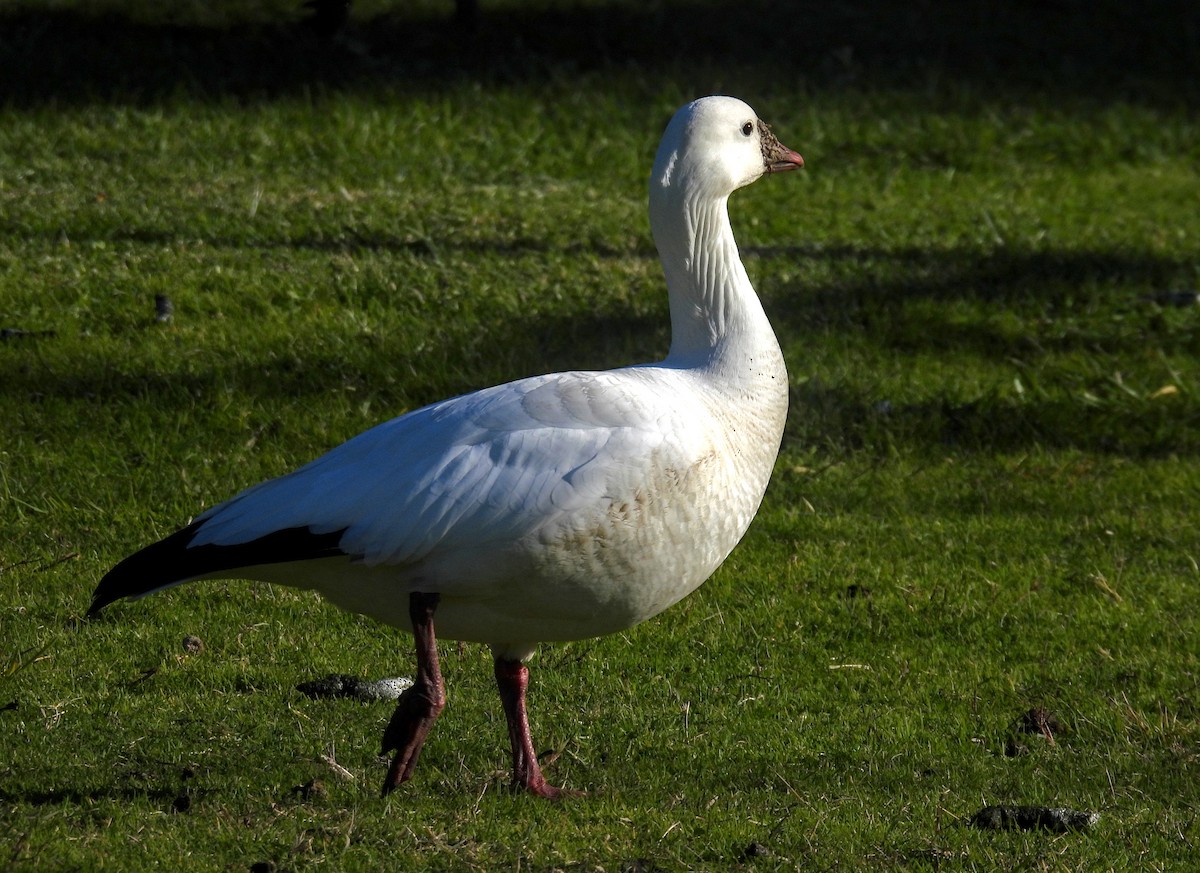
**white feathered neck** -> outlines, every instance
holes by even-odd
[[[744,268],[728,216],[728,196],[735,189],[763,175],[761,159],[757,167],[730,167],[730,158],[708,141],[693,141],[695,115],[685,110],[673,117],[660,146],[650,180],[650,224],[664,270],[669,296],[672,340],[666,364],[689,367],[711,365],[728,354],[730,344],[756,346],[765,343],[777,349],[776,339]]]

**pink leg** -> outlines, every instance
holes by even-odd
[[[439,666],[433,617],[440,595],[415,592],[410,595],[410,614],[415,642],[417,669],[414,684],[404,691],[383,737],[381,755],[396,749],[396,754],[389,768],[382,792],[385,796],[411,777],[422,747],[431,728],[445,705],[445,689]]]
[[[556,799],[572,793],[548,784],[540,770],[530,734],[525,702],[525,694],[529,679],[529,670],[521,661],[504,659],[497,657],[495,661],[495,675],[507,720],[513,759],[513,789],[521,788],[539,796]]]

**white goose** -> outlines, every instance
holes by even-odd
[[[787,404],[787,374],[777,341],[741,262],[727,214],[727,196],[765,174],[804,166],[801,156],[781,145],[748,105],[732,97],[707,97],[686,105],[669,121],[650,179],[650,220],[669,290],[672,344],[663,362],[599,372],[566,372],[527,378],[436,403],[379,425],[290,474],[260,484],[205,512],[185,528],[123,560],[99,582],[89,615],[115,601],[202,578],[246,578],[314,589],[336,604],[412,632],[418,670],[384,733],[383,752],[397,750],[384,784],[385,793],[410,778],[424,740],[446,701],[436,651],[435,620],[440,637],[489,643],[512,744],[513,785],[550,798],[563,794],[544,780],[534,752],[525,709],[528,659],[539,642],[585,638],[624,630],[666,609],[702,584],[736,546],[758,509],[781,442]]]

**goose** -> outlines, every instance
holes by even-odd
[[[687,104],[670,119],[657,152],[649,185],[650,224],[667,284],[671,330],[669,352],[663,361],[604,371],[570,371],[524,378],[429,405],[373,427],[289,474],[260,483],[207,510],[180,530],[120,561],[97,585],[88,616],[121,598],[136,598],[189,581],[217,578],[257,580],[317,591],[332,603],[412,633],[417,668],[384,732],[381,756],[395,751],[382,787],[385,795],[411,778],[424,742],[447,700],[436,647],[439,638],[488,644],[511,743],[513,789],[555,799],[569,792],[546,782],[534,750],[526,708],[527,662],[539,643],[583,639],[622,631],[656,615],[702,585],[733,550],[759,509],[781,442],[788,401],[788,379],[780,346],[742,264],[726,210],[729,194],[767,174],[803,167],[803,157],[782,144],[744,101],[714,95]]]

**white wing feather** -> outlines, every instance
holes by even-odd
[[[514,541],[561,515],[593,508],[611,492],[616,497],[646,477],[646,466],[671,435],[679,442],[677,462],[686,467],[694,453],[686,446],[690,423],[679,412],[680,370],[634,367],[616,371],[559,373],[520,380],[427,406],[374,427],[288,475],[259,484],[204,513],[193,545],[245,543],[284,528],[309,527],[315,534],[345,530],[340,547],[368,566],[416,564],[438,550]]]

